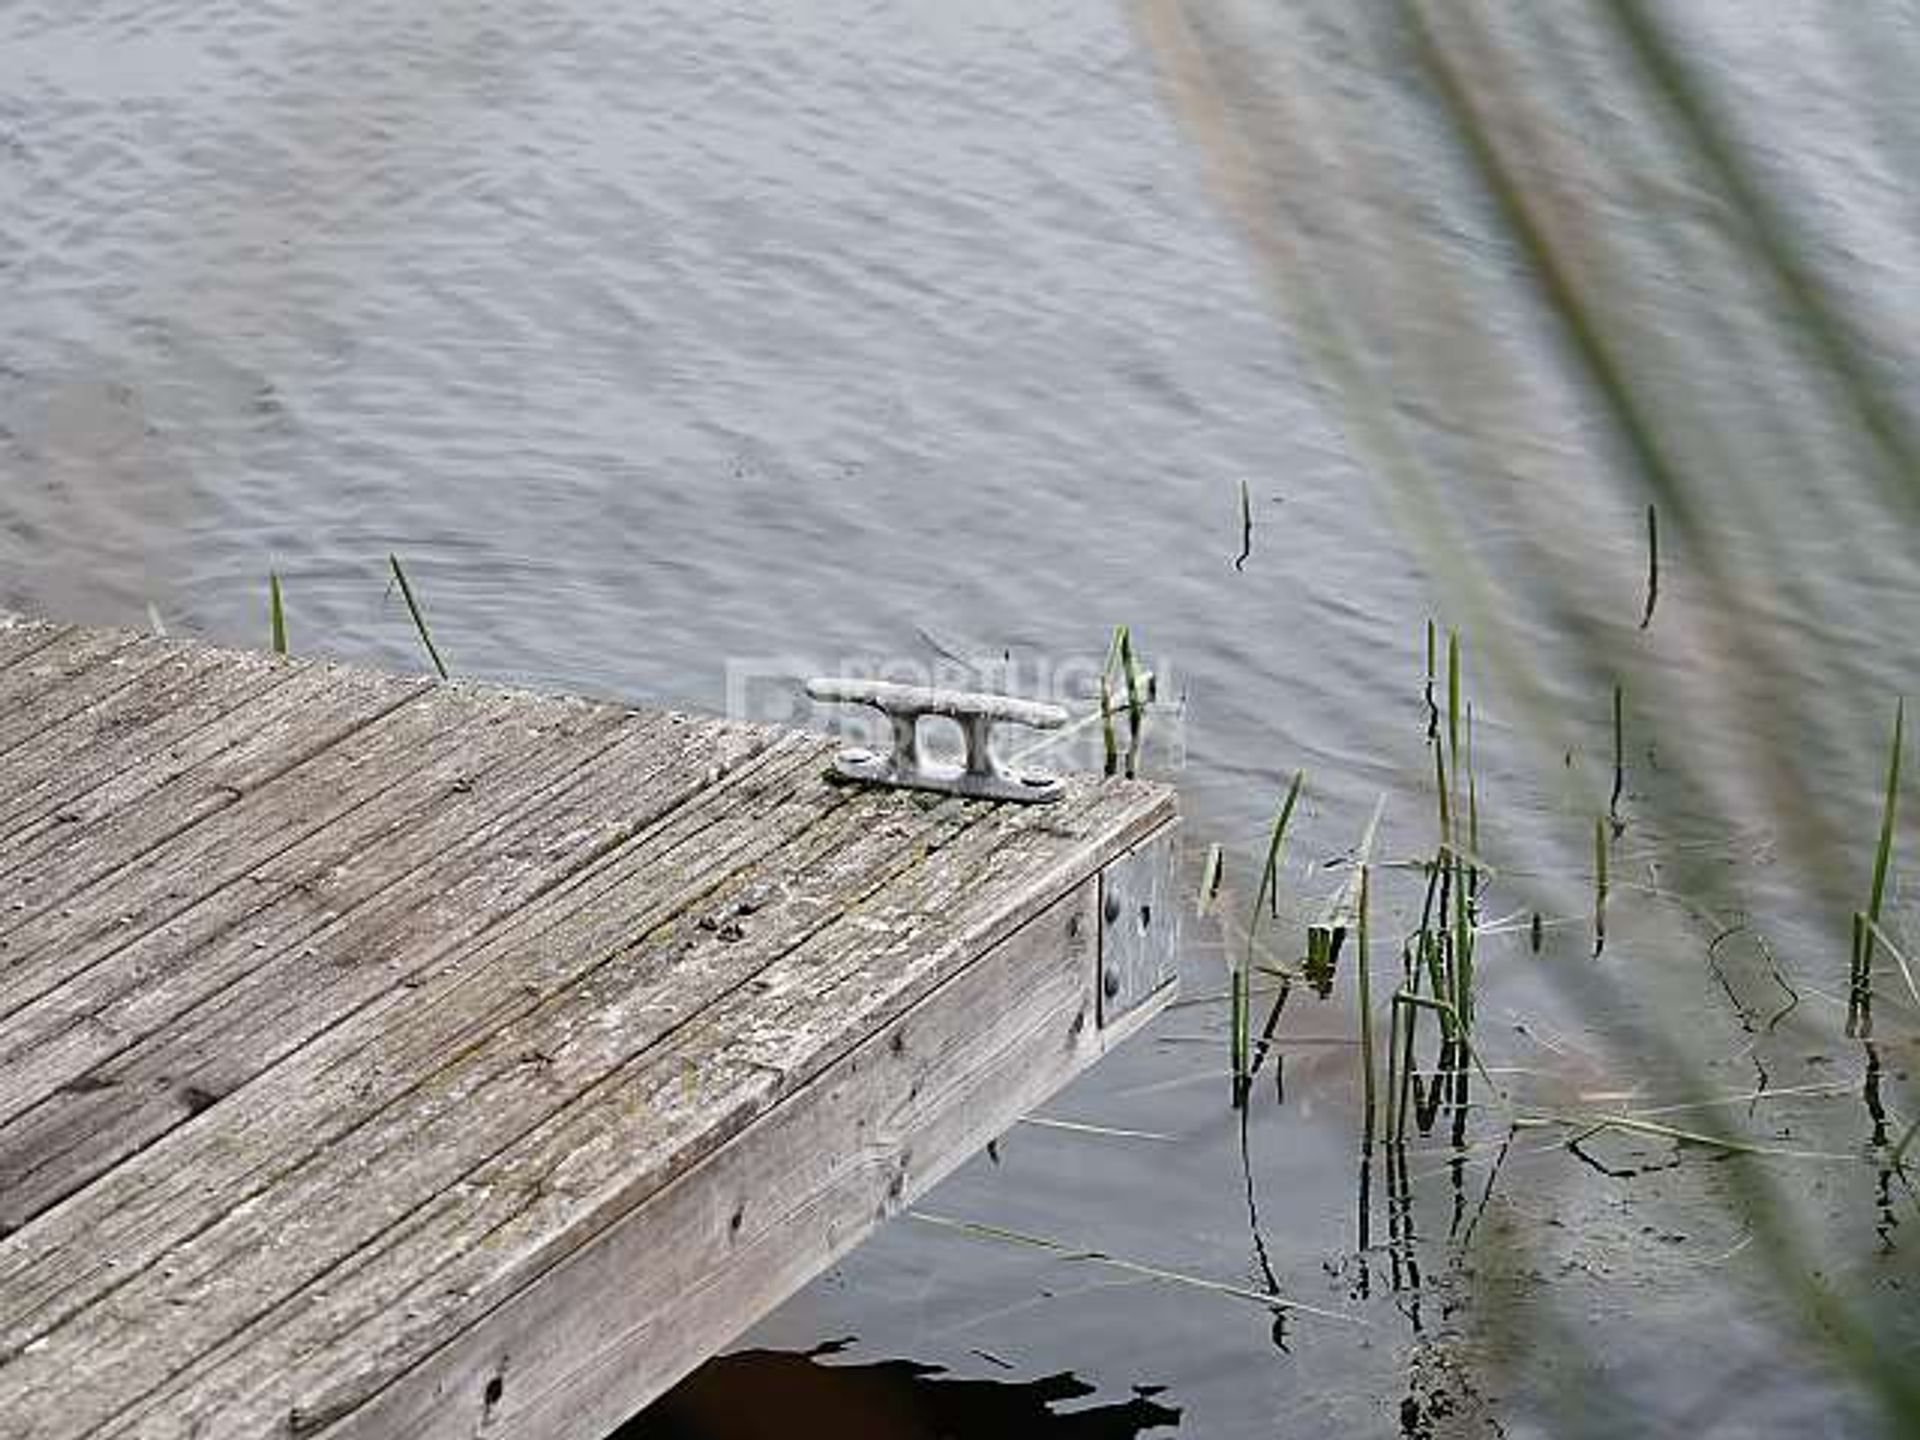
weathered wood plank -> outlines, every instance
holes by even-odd
[[[124,632],[72,629],[59,634],[17,662],[0,670],[0,754],[30,739],[136,681],[145,670],[165,659],[165,646],[156,639]]]
[[[538,1008],[549,989],[565,987],[627,938],[680,913],[730,876],[795,838],[847,797],[815,786],[795,794],[798,777],[817,775],[825,753],[821,742],[796,739],[774,743],[764,752],[546,896],[469,954],[450,956],[418,990],[390,993],[230,1099],[217,1125],[186,1126],[103,1177],[89,1193],[86,1213],[55,1210],[26,1234],[0,1239],[0,1282],[15,1305],[0,1317],[0,1352],[25,1346],[51,1325],[151,1265],[174,1240],[197,1234],[283,1173],[312,1162],[333,1142],[406,1095],[437,1056],[456,1055],[498,1036],[511,1019]]]
[[[668,717],[634,717],[619,708],[543,698],[520,701],[509,725],[491,724],[413,771],[345,822],[319,832],[182,920],[144,937],[0,1025],[0,1225],[15,1228],[110,1165],[238,1087],[319,1030],[338,1023],[376,995],[418,980],[397,970],[410,936],[444,946],[511,913],[557,870],[591,855],[602,805],[577,803],[587,767],[623,743],[659,763]],[[682,774],[679,791],[653,789],[650,803],[663,807],[683,798],[703,777]],[[501,846],[521,851],[532,863],[502,865]]]
[[[402,1165],[408,1175],[452,1176],[512,1133],[512,1116],[489,1113],[488,1126],[474,1127],[471,1111],[443,1086],[430,1118],[409,1090],[443,1070],[524,1073],[530,1042],[492,1010],[500,1004],[538,1013],[528,990],[548,975],[560,986],[620,942],[629,923],[624,913],[592,905],[571,918],[580,944],[560,943],[550,930],[539,956],[493,967],[504,988],[484,987],[482,1017],[444,1001],[462,996],[459,984],[437,986],[442,998],[402,1024],[369,1024],[365,1038],[378,1045],[373,1063],[342,1063],[343,1026],[328,1034],[319,1054],[279,1070],[234,1098],[245,1112],[221,1129],[219,1164],[193,1164],[190,1223],[245,1201],[244,1213],[231,1214],[188,1242],[197,1258],[190,1263],[177,1253],[167,1262],[175,1277],[208,1269],[239,1279],[219,1258],[218,1247],[227,1241],[282,1249],[259,1223],[271,1214],[303,1228],[340,1183],[366,1190],[348,1175],[364,1166]],[[848,842],[872,828],[873,815],[836,814],[872,805],[819,782],[820,746],[812,742],[794,748],[792,769],[772,776],[783,803],[769,814],[752,788],[742,788],[743,804],[721,810],[712,824],[682,832],[707,843],[675,846],[634,878],[676,892],[655,905],[661,919],[680,913],[714,886],[713,847],[720,840],[745,847],[746,860],[767,853],[769,835],[783,835],[792,864],[811,864],[830,883]],[[285,1183],[258,1195],[217,1185],[223,1171],[245,1186],[260,1165],[296,1161]],[[402,1187],[357,1197],[355,1233],[374,1232]],[[574,986],[560,1010],[559,1026],[595,1022],[599,1000]],[[331,1143],[282,1159],[290,1117],[304,1149],[308,1124],[338,1132]],[[166,1307],[164,1278],[149,1273],[130,1283],[115,1303],[118,1311],[156,1285],[155,1303]],[[299,1247],[296,1268],[325,1267],[333,1257],[317,1239]],[[123,1181],[125,1169],[171,1163],[162,1144],[107,1178],[109,1185]],[[147,1357],[158,1364],[172,1345],[188,1346],[197,1334],[191,1322]],[[459,1133],[451,1149],[429,1138],[433,1118]],[[902,848],[883,839],[874,849],[897,863]],[[219,1335],[223,1322],[204,1311],[206,1334]],[[554,1086],[547,1107],[566,1097]]]
[[[136,995],[161,1023],[170,1017],[168,983],[231,982],[238,973],[209,961],[206,947],[223,943],[244,952],[228,958],[246,969],[269,960],[268,947],[305,937],[324,920],[412,872],[434,852],[419,846],[437,830],[451,842],[505,801],[496,767],[529,772],[536,788],[572,757],[571,742],[583,738],[592,752],[620,719],[620,712],[576,702],[478,702],[462,696],[449,705],[423,704],[413,731],[418,748],[370,752],[346,761],[361,772],[338,783],[337,798],[358,803],[245,874],[245,883],[217,887],[210,880],[184,917],[117,946],[60,989],[44,995],[0,1024],[0,1066],[8,1066],[8,1082],[0,1082],[0,1119],[18,1094],[31,1093],[39,1075],[21,1067],[30,1055],[52,1064],[47,1044],[81,1015],[127,1034],[106,1018],[113,1003]],[[83,898],[102,907],[124,904],[123,887],[107,885]],[[276,808],[277,790],[271,783],[242,802],[256,810]],[[538,756],[528,755],[529,742],[541,748]]]
[[[175,974],[159,967],[59,1036],[32,1037],[16,1017],[0,1035],[24,1051],[13,1063],[26,1092],[38,1086],[43,1098],[0,1129],[0,1229],[25,1221],[127,1154],[131,1154],[373,1001],[421,984],[430,970],[590,862],[628,826],[659,818],[707,781],[710,756],[733,730],[709,721],[710,739],[664,715],[633,718],[596,706],[565,736],[543,732],[539,755],[474,781],[422,827],[410,828],[275,898],[275,920],[291,920],[267,939],[256,925],[190,951],[192,966]],[[609,827],[606,795],[595,783],[610,767],[635,777],[631,820]],[[385,864],[393,844],[413,846],[423,864],[397,875]],[[102,1047],[136,1034],[101,1063]],[[97,1039],[104,1024],[115,1031],[113,1042]]]
[[[328,1281],[329,1324],[346,1339],[303,1359],[300,1346],[271,1350],[291,1374],[327,1377],[348,1354],[364,1377],[364,1356],[411,1354],[406,1334],[459,1329],[456,1301],[478,1313],[602,1229],[656,1186],[723,1142],[750,1117],[815,1080],[838,1047],[898,1013],[932,977],[952,972],[1023,905],[994,916],[981,871],[942,865],[914,873],[931,882],[910,901],[888,891],[850,935],[844,927],[823,932],[757,982],[753,1003],[713,1008],[598,1086],[589,1098],[471,1174],[463,1187],[413,1216],[406,1245],[420,1258],[437,1246],[436,1285],[373,1299],[346,1267]],[[954,924],[943,946],[925,942],[921,924]],[[868,943],[878,916],[893,942]],[[346,1324],[356,1295],[366,1302],[357,1327]],[[373,1280],[409,1269],[404,1263],[372,1273]],[[396,1246],[383,1252],[388,1261],[409,1251]]]
[[[211,753],[200,733],[232,711],[297,673],[300,664],[263,657],[238,657],[197,647],[180,647],[138,683],[124,688],[72,718],[0,755],[0,848],[24,842],[37,827],[55,821],[74,824],[83,814],[76,804],[103,785],[150,761],[182,762],[187,753]],[[214,745],[235,738],[214,734]]]
[[[1089,880],[851,1051],[702,1162],[616,1221],[362,1405],[352,1387],[288,1389],[290,1412],[318,1421],[341,1411],[328,1440],[463,1440],[484,1426],[502,1433],[597,1440],[738,1334],[743,1318],[756,1318],[846,1252],[876,1220],[894,1215],[1122,1037],[1093,1024],[1097,882]],[[1135,1013],[1130,1026],[1152,1017],[1152,1005]]]
[[[75,909],[73,902],[93,885],[120,872],[141,871],[150,884],[164,884],[152,868],[154,852],[174,840],[189,848],[220,828],[194,833],[207,821],[240,804],[254,790],[317,757],[407,703],[424,689],[426,681],[399,681],[335,666],[307,666],[257,704],[229,714],[217,728],[227,743],[196,764],[184,767],[170,756],[157,756],[87,798],[72,821],[39,833],[10,836],[0,847],[0,878],[7,883],[6,911],[0,911],[0,937],[30,925],[55,938]]]
[[[735,725],[298,664],[228,689],[239,670],[166,642],[41,635],[12,667],[0,627],[0,695],[13,671],[37,718],[0,757],[0,1435],[267,1435],[353,1416],[357,1434],[470,1432],[477,1420],[543,1436],[619,1415],[909,1194],[1097,1053],[1100,869],[1172,817],[1168,792],[1132,782],[1074,782],[1062,803],[1041,810],[851,789],[825,779],[828,743]],[[647,1233],[683,1237],[685,1256],[613,1297],[606,1256],[641,1254]],[[792,1193],[714,1221],[710,1184],[760,1197],[770,1176]],[[824,1136],[869,1114],[882,1138],[820,1154]],[[140,657],[145,685],[113,686],[105,675],[123,650]],[[599,1327],[566,1309],[586,1292],[624,1318]],[[651,1314],[682,1281],[694,1291],[670,1322]],[[512,1403],[499,1356],[516,1353]]]
[[[0,874],[0,905],[15,909],[17,919],[0,927],[0,1021],[149,933],[186,916],[229,887],[255,884],[251,877],[295,845],[369,804],[393,778],[435,751],[458,746],[461,733],[508,712],[511,702],[500,698],[481,711],[466,703],[438,703],[417,687],[369,685],[339,695],[331,686],[290,717],[284,750],[275,732],[209,761],[134,813],[76,825],[50,853]]]
[[[67,631],[68,627],[0,612],[0,669],[9,668],[51,643]]]
[[[71,727],[60,725],[0,758],[4,790],[23,816],[0,836],[0,874],[15,872],[45,858],[53,847],[81,840],[84,826],[104,827],[108,822],[143,813],[153,804],[167,805],[172,796],[153,798],[166,787],[177,785],[208,758],[260,743],[263,732],[291,736],[314,705],[341,690],[333,666],[250,657],[234,666],[219,664],[199,681],[200,700],[218,710],[218,716],[182,743],[124,750],[110,744],[103,756],[105,782],[77,787],[72,804],[49,809],[32,806],[32,789],[62,785],[61,777],[39,776],[11,762]],[[238,798],[228,788],[214,793],[215,808]],[[250,709],[246,724],[231,723],[231,715],[243,703]],[[260,679],[280,676],[279,683],[260,686]],[[114,702],[110,700],[83,714],[97,713]],[[121,694],[138,697],[137,687]],[[324,720],[325,709],[311,719]]]
[[[1133,833],[1107,823],[1132,811],[1142,826],[1165,814],[1142,793],[1115,786],[1088,797],[1080,834],[1062,836],[1059,815],[1004,809],[985,814],[930,860],[896,872],[863,903],[837,893],[828,904],[831,919],[797,946],[782,943],[789,923],[774,906],[752,913],[761,933],[696,946],[673,957],[672,997],[650,992],[637,976],[598,1001],[604,1019],[583,1031],[563,1022],[501,1036],[500,1063],[478,1082],[464,1065],[328,1152],[326,1167],[280,1197],[260,1197],[240,1224],[222,1227],[245,1247],[230,1260],[208,1255],[202,1237],[167,1257],[203,1304],[261,1264],[302,1269],[337,1248],[349,1227],[311,1224],[342,1203],[341,1176],[380,1175],[380,1195],[362,1197],[352,1222],[370,1248],[363,1266],[326,1265],[327,1305],[315,1323],[330,1331],[356,1312],[377,1334],[409,1317],[415,1345],[459,1324],[450,1298],[475,1305],[606,1224],[639,1193],[655,1188],[812,1074],[853,1033],[880,1023],[1026,918],[1074,876],[1089,874],[1100,856],[1072,843],[1100,834],[1117,846]],[[699,977],[710,967],[729,975],[762,939],[781,952],[747,1001],[713,1005]],[[257,1322],[246,1333],[247,1371],[290,1369],[314,1334],[302,1324],[282,1336]],[[505,1116],[548,1114],[525,1139],[469,1173],[474,1109],[496,1117],[495,1131],[510,1133]],[[664,1050],[642,1048],[611,1075],[662,1004],[673,1005]],[[406,1250],[381,1241],[371,1226],[385,1207],[407,1220]],[[408,1295],[401,1288],[425,1269],[435,1277],[429,1293]],[[271,1243],[289,1225],[300,1227],[296,1255]],[[536,1067],[514,1062],[516,1049],[531,1044],[544,1058]],[[184,1397],[168,1398],[166,1414],[192,1413]],[[560,1102],[576,1092],[591,1097],[563,1112]],[[876,806],[897,806],[898,796],[870,797]],[[465,1173],[458,1190],[442,1178]]]

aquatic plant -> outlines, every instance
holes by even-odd
[[[1358,868],[1359,881],[1355,957],[1356,995],[1363,1087],[1363,1125],[1362,1152],[1370,1152],[1374,1144],[1376,1129],[1376,1063],[1374,1050],[1369,919],[1370,882],[1369,865],[1363,861]]]
[[[1916,553],[1870,539],[1907,532],[1920,514],[1920,425],[1887,305],[1873,294],[1887,267],[1829,268],[1850,246],[1814,242],[1792,190],[1795,109],[1752,106],[1777,139],[1764,148],[1743,135],[1729,77],[1753,78],[1711,51],[1699,12],[1637,0],[1514,9],[1405,0],[1358,7],[1307,4],[1235,19],[1192,0],[1141,0],[1135,9],[1163,83],[1302,353],[1315,366],[1408,543],[1484,656],[1517,732],[1570,770],[1570,813],[1591,818],[1590,900],[1596,949],[1605,939],[1609,890],[1642,884],[1614,867],[1607,830],[1623,821],[1626,687],[1635,688],[1635,744],[1659,745],[1661,777],[1635,795],[1635,827],[1654,834],[1663,815],[1726,824],[1766,814],[1804,912],[1827,913],[1858,857],[1854,790],[1834,782],[1837,765],[1882,744],[1857,702],[1873,660],[1902,664],[1903,636],[1883,597],[1915,593]],[[1920,1387],[1880,1330],[1814,1276],[1773,1176],[1741,1164],[1725,1190],[1753,1226],[1755,1259],[1823,1352],[1877,1399],[1895,1432],[1920,1430]],[[1403,951],[1407,980],[1390,1009],[1388,1135],[1399,1133],[1399,1096],[1418,1090],[1409,1050],[1422,1014],[1463,1036],[1446,949],[1458,872],[1440,855],[1425,865],[1426,911]],[[1903,114],[1905,20],[1858,6],[1823,22],[1857,67],[1861,113]],[[1600,693],[1614,689],[1613,794],[1571,764],[1579,720],[1555,696]],[[1611,1031],[1664,1073],[1693,1074],[1696,1039],[1616,1017]],[[1874,955],[1887,952],[1884,876],[1854,915],[1854,989],[1869,998]],[[1431,764],[1443,842],[1458,856],[1457,749],[1437,742]],[[1645,516],[1644,593],[1610,610],[1596,601],[1617,584],[1633,521]],[[1669,640],[1688,630],[1702,664],[1643,664],[1656,612]],[[1901,173],[1902,138],[1876,124],[1861,129],[1889,173]],[[1427,660],[1430,739],[1441,735],[1433,638]],[[1740,874],[1728,866],[1724,909],[1746,912]],[[1876,872],[1898,825],[1885,798]],[[1580,987],[1628,984],[1588,968]],[[1569,826],[1569,863],[1590,838]]]
[[[425,618],[397,554],[390,553],[388,558],[391,573],[405,604],[417,634],[437,674],[443,681],[450,678],[448,671],[433,640]]]
[[[1904,697],[1896,704],[1868,902],[1865,911],[1854,914],[1847,1034],[1851,1036],[1871,1035],[1872,965],[1876,940],[1879,936],[1887,881],[1893,851],[1904,738]]]
[[[1279,875],[1285,840],[1304,781],[1304,771],[1296,770],[1272,822],[1256,892],[1248,919],[1244,948],[1231,964],[1229,1040],[1235,1104],[1243,1104],[1251,1071],[1250,990],[1260,924],[1265,908],[1271,907],[1271,919],[1279,919]],[[1285,980],[1275,1008],[1275,1019],[1285,1002],[1286,986]]]
[[[1650,628],[1658,601],[1659,591],[1659,562],[1657,506],[1649,502],[1646,511],[1648,566],[1645,605],[1639,627],[1643,631]]]
[[[1253,535],[1253,521],[1249,485],[1243,478],[1239,483],[1239,514],[1241,530],[1241,548],[1234,560],[1235,572],[1242,571],[1251,554]]]
[[[283,656],[288,654],[288,640],[280,580],[276,572],[270,571],[269,580],[270,644],[273,652]]]

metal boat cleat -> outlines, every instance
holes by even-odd
[[[890,754],[857,747],[844,748],[835,758],[834,773],[848,780],[983,799],[1041,804],[1061,798],[1066,783],[1057,776],[1011,770],[1002,765],[992,749],[992,727],[999,722],[1052,730],[1066,724],[1068,713],[1056,705],[991,694],[964,692],[879,681],[823,678],[807,681],[806,692],[815,701],[869,705],[885,714],[892,723],[894,745]],[[961,726],[966,746],[965,765],[951,765],[926,757],[921,750],[918,723],[925,714],[951,718]]]

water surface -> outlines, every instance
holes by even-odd
[[[0,606],[260,644],[268,569],[284,579],[294,647],[411,669],[421,662],[382,563],[401,552],[456,671],[660,702],[780,713],[796,674],[986,658],[1028,689],[1097,669],[1112,624],[1129,622],[1168,699],[1152,764],[1179,782],[1191,836],[1229,847],[1228,908],[1245,912],[1260,827],[1296,766],[1313,776],[1285,887],[1293,920],[1329,891],[1378,794],[1390,795],[1388,855],[1432,845],[1421,655],[1434,557],[1353,434],[1196,127],[1155,24],[1174,6],[1053,3],[748,5],[11,0],[0,35]],[[1650,1431],[1791,1435],[1864,1426],[1860,1400],[1811,1356],[1710,1156],[1640,1134],[1596,1141],[1601,1163],[1477,1117],[1469,1151],[1420,1142],[1411,1236],[1390,1238],[1381,1179],[1358,1172],[1352,1011],[1296,999],[1243,1129],[1225,1102],[1221,937],[1202,923],[1185,959],[1188,1003],[1061,1098],[1049,1113],[1157,1139],[1022,1127],[928,1198],[926,1207],[1292,1297],[1343,1317],[1293,1316],[901,1220],[791,1302],[633,1435],[796,1434],[1564,1434],[1622,1413]],[[1577,601],[1622,629],[1639,620],[1645,559],[1637,506],[1613,504],[1564,462],[1583,420],[1512,393],[1488,355],[1384,289],[1370,331],[1397,362],[1442,359],[1430,454],[1477,427],[1542,465],[1463,509],[1495,553],[1573,578],[1513,619],[1566,665],[1538,677],[1562,731],[1546,746],[1491,680],[1478,688],[1479,779],[1509,867],[1574,878],[1543,896],[1523,875],[1488,901],[1487,1059],[1539,1097],[1593,1107],[1772,1089],[1784,1145],[1848,1156],[1872,1140],[1868,1063],[1903,1082],[1913,1031],[1889,1021],[1879,1059],[1838,1035],[1845,944],[1797,893],[1765,830],[1630,830],[1604,973],[1595,971],[1579,873],[1590,820],[1580,775],[1609,748],[1606,693],[1555,608]],[[1912,266],[1899,177],[1877,169],[1855,130],[1898,121],[1853,103],[1829,48],[1770,45],[1730,23],[1713,51],[1737,88],[1811,96],[1797,164],[1820,181],[1823,239],[1892,275]],[[1781,495],[1790,540],[1727,522],[1728,553],[1815,575],[1838,547],[1887,604],[1778,607],[1780,635],[1857,634],[1853,673],[1875,692],[1841,728],[1870,734],[1899,679],[1908,576],[1898,542]],[[1914,1192],[1882,1167],[1779,1159],[1823,1265],[1898,1318]],[[1379,251],[1390,214],[1447,244],[1489,325],[1527,352],[1546,343],[1509,311],[1510,261],[1385,181],[1362,147],[1339,164],[1348,185],[1294,195],[1357,258]],[[1718,927],[1661,897],[1739,870],[1777,910],[1804,1006],[1771,1030],[1766,970],[1752,945],[1705,952]],[[1711,598],[1681,564],[1666,576],[1646,664],[1677,686],[1721,665]],[[1688,735],[1705,791],[1767,726],[1765,707],[1736,704]],[[1376,53],[1317,56],[1319,82],[1364,105],[1392,105],[1400,79]],[[1875,757],[1808,745],[1803,761],[1838,800],[1871,795]],[[1687,1074],[1630,1038],[1678,1016],[1699,1046]],[[1636,732],[1627,809],[1681,783]],[[1660,198],[1590,190],[1595,212],[1624,227]],[[1766,363],[1715,371],[1763,418]],[[1900,307],[1877,318],[1897,368],[1914,318]],[[1247,56],[1303,58],[1253,16]],[[1409,927],[1418,885],[1386,898],[1382,930]],[[1236,569],[1243,481],[1254,517],[1252,554]],[[701,1402],[713,1393],[757,1398],[743,1419]],[[1822,684],[1787,661],[1760,686]],[[1524,943],[1532,908],[1547,908],[1545,952]],[[1473,208],[1456,177],[1435,170],[1434,193]]]

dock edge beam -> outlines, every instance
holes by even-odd
[[[1100,872],[1099,1025],[1103,1030],[1113,1027],[1176,981],[1180,936],[1180,908],[1175,897],[1178,820],[1166,824],[1110,862]]]

